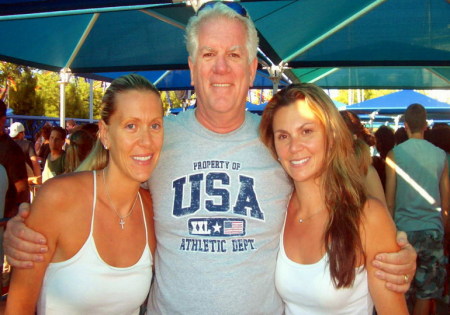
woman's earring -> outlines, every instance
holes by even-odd
[[[108,149],[107,145],[103,144],[104,149],[107,150],[108,150]]]

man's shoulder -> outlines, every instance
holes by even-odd
[[[7,155],[12,155],[23,154],[21,147],[8,135],[2,135],[0,138],[0,151]]]

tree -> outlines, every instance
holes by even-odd
[[[37,97],[37,101],[41,104],[44,109],[44,113],[43,116],[50,117],[59,117],[59,86],[58,84],[59,76],[56,72],[44,71],[37,74],[38,78]]]

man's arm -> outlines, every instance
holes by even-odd
[[[395,292],[404,293],[409,289],[411,281],[414,277],[416,269],[416,262],[417,254],[412,245],[408,242],[406,233],[400,230],[397,234],[397,243],[401,249],[401,250],[396,253],[380,253],[375,256],[375,260],[372,261],[373,266],[378,269],[375,273],[376,277],[386,281],[386,287]]]
[[[30,201],[29,197],[28,179],[26,178],[18,180],[14,183],[17,193],[17,203],[29,202]]]
[[[392,149],[388,154],[386,160],[386,197],[387,205],[388,209],[393,217],[394,217],[395,202],[396,186],[395,158]]]
[[[14,217],[8,221],[4,236],[3,247],[4,245],[4,251],[8,261],[13,267],[24,268],[33,268],[33,262],[41,262],[44,258],[42,254],[47,252],[48,250],[45,237],[41,234],[29,229],[24,223],[25,218],[27,218],[29,214],[29,204],[21,204],[19,208],[19,213]]]
[[[41,170],[40,165],[38,161],[38,157],[35,155],[31,157],[30,156],[31,163],[32,161],[33,168],[33,172],[35,177],[40,177],[41,175]]]
[[[445,237],[444,239],[446,244],[449,242],[450,230],[449,214],[450,206],[449,207],[450,201],[450,187],[448,171],[448,163],[446,159],[442,175],[441,176],[439,188],[440,188],[441,206],[441,214],[443,222]]]

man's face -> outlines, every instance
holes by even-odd
[[[49,144],[50,150],[55,151],[61,151],[63,146],[65,142],[65,140],[61,133],[55,130],[53,130],[50,135],[49,142]]]
[[[257,61],[256,57],[251,63],[248,62],[249,58],[246,46],[246,31],[244,26],[240,21],[224,18],[205,21],[201,26],[199,30],[199,43],[195,61],[189,58],[189,64],[191,72],[191,78],[196,92],[198,109],[208,115],[244,113],[246,96],[249,88],[252,84],[254,79],[257,67]]]

